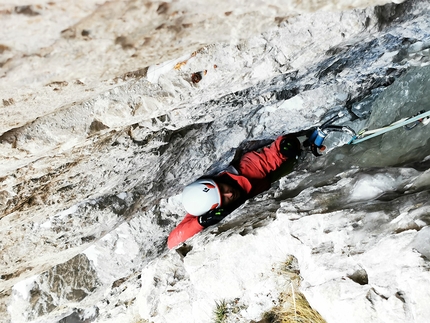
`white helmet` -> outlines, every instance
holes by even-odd
[[[182,202],[185,209],[188,213],[195,216],[199,216],[204,214],[210,210],[217,208],[221,205],[221,195],[218,187],[214,180],[210,179],[200,179],[184,187],[182,195]]]

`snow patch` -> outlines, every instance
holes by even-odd
[[[155,65],[150,66],[148,69],[147,74],[147,78],[149,82],[154,83],[158,83],[160,77],[175,68],[176,65],[185,62],[191,58],[191,55],[187,54],[185,55],[184,55],[179,58],[171,60]]]
[[[122,193],[117,194],[117,197],[120,199],[125,200],[127,196],[127,193],[126,192],[122,192]]]
[[[98,258],[100,254],[95,245],[92,245],[83,252],[86,256],[88,259],[88,260],[92,262],[94,267],[97,267],[98,263]]]
[[[25,279],[21,281],[14,285],[13,290],[13,294],[15,299],[20,298],[23,300],[28,301],[30,300],[30,292],[34,286],[37,275],[36,275]]]
[[[391,191],[396,187],[396,180],[389,175],[381,174],[374,175],[374,176],[365,174],[361,176],[355,183],[351,190],[350,201],[364,201],[374,199],[386,192]]]
[[[411,243],[412,248],[413,248],[428,259],[430,259],[430,227],[425,227],[418,232],[414,239]]]
[[[48,229],[52,227],[52,222],[49,220],[45,222],[40,225],[41,228]]]
[[[61,219],[64,219],[65,217],[74,213],[77,211],[80,204],[81,203],[77,204],[76,204],[69,208],[55,215],[55,217],[57,217]]]

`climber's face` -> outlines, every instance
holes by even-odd
[[[225,183],[219,183],[218,185],[220,192],[222,201],[221,206],[221,207],[225,207],[230,205],[237,200],[240,196],[240,191],[237,189]]]

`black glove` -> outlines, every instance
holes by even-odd
[[[301,153],[301,151],[298,145],[298,140],[294,137],[286,137],[281,141],[280,146],[280,151],[282,155],[290,159],[296,159]]]
[[[200,225],[206,228],[207,227],[215,224],[219,222],[227,216],[229,214],[223,209],[214,209],[198,217],[198,221]]]

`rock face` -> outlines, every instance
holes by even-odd
[[[0,46],[1,82],[3,105],[0,133],[19,127],[40,117],[90,99],[131,79],[145,76],[147,67],[189,54],[211,44],[219,42],[235,43],[277,25],[291,16],[324,8],[342,9],[350,7],[349,1],[335,1],[325,4],[301,3],[273,0],[263,4],[259,1],[208,1],[204,3],[180,1],[168,2],[134,1],[110,1],[90,0],[79,6],[70,1],[58,2],[36,1],[33,5],[17,6],[2,4],[0,8],[2,17],[3,42]],[[383,4],[388,1],[363,1],[356,1],[356,7]]]
[[[357,7],[373,6],[366,9],[352,9],[347,1],[328,1],[324,7],[305,2],[230,1],[211,3],[124,1],[88,1],[78,6],[67,3],[41,2],[23,6],[0,5],[2,39],[0,43],[1,134],[0,189],[1,228],[0,279],[2,319],[6,322],[140,322],[211,322],[216,302],[225,300],[238,306],[231,321],[258,321],[278,300],[289,284],[275,269],[293,255],[302,279],[300,290],[328,322],[426,322],[430,314],[427,304],[429,285],[429,128],[419,125],[409,132],[401,129],[362,144],[337,147],[346,138],[334,138],[326,154],[318,158],[307,153],[294,172],[278,181],[271,190],[248,202],[218,226],[206,230],[177,251],[166,250],[165,237],[184,215],[179,195],[183,186],[202,174],[220,169],[232,159],[236,147],[246,140],[272,139],[278,135],[308,129],[334,113],[345,113],[340,122],[358,130],[363,127],[379,127],[428,108],[430,28],[428,1],[413,1],[376,7],[384,2],[356,2]]]

